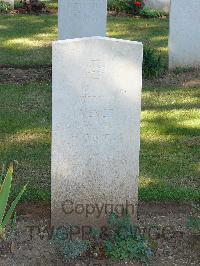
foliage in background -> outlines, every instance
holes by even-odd
[[[3,1],[0,1],[0,13],[6,13],[10,12],[12,8],[10,4]]]
[[[143,77],[146,78],[151,78],[158,77],[164,74],[165,70],[166,70],[166,66],[160,54],[154,49],[147,46],[144,46],[143,65]]]
[[[22,0],[15,0],[14,3],[14,8],[23,8],[24,6],[24,4]]]
[[[19,9],[17,10],[22,13],[26,13],[26,12],[30,14],[31,13],[46,13],[47,11],[45,3],[41,2],[43,1],[37,0],[28,0],[30,1],[24,0],[18,0],[15,4],[15,9]]]
[[[12,203],[9,209],[7,211],[8,206],[7,206],[11,188],[13,173],[13,163],[11,163],[6,174],[2,173],[2,175],[0,179],[0,239],[2,239],[6,238],[6,230],[10,223],[11,219],[14,226],[16,219],[16,213],[14,213],[16,207],[18,203],[26,188],[26,186],[24,186],[15,199]],[[12,218],[13,216],[13,220]]]
[[[140,15],[145,18],[157,18],[166,17],[167,15],[167,13],[163,11],[158,10],[146,7],[145,7],[141,10],[140,11]]]
[[[130,217],[126,215],[121,218],[117,217],[115,214],[111,214],[108,220],[108,235],[107,239],[103,243],[105,253],[107,257],[117,261],[124,260],[133,260],[141,262],[148,262],[152,256],[152,252],[149,241],[143,236],[138,232],[137,227],[132,224]]]
[[[140,15],[140,12],[143,10],[144,6],[144,1],[142,0],[129,0],[128,2],[130,10],[133,15]]]
[[[112,0],[108,0],[108,11],[114,11],[118,13],[122,12],[126,13],[130,13],[136,15],[140,13],[140,10],[142,10],[144,6],[144,4],[143,0]]]
[[[48,9],[53,9],[57,10],[58,6],[58,0],[42,0],[43,4],[44,2],[46,6]]]
[[[129,14],[138,15],[147,18],[158,18],[162,17],[167,16],[167,13],[163,11],[161,11],[147,7],[146,8],[143,0],[108,0],[108,11],[114,11],[117,13],[123,12]]]
[[[130,10],[129,1],[127,0],[108,0],[108,11],[114,11],[118,13],[121,12],[126,12],[126,13],[130,12]]]

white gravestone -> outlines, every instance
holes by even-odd
[[[134,220],[136,216],[136,210],[138,190],[140,135],[141,94],[142,84],[142,67],[143,47],[141,43],[100,37],[87,38],[59,41],[53,42],[53,85],[52,150],[52,224],[57,226],[71,224],[78,226],[105,225],[108,214],[114,212],[121,215],[126,209]]]
[[[191,67],[200,66],[200,0],[193,0],[188,2],[187,0],[171,0],[170,23],[169,46],[169,68],[182,67]]]
[[[61,40],[75,38],[97,36],[105,36],[106,34],[107,7],[107,0],[58,0],[58,39]]]
[[[159,10],[169,13],[170,7],[170,1],[172,0],[144,0],[145,6],[146,6],[150,8]]]

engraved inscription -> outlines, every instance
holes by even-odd
[[[85,75],[87,78],[94,79],[98,79],[102,78],[102,77],[105,73],[105,63],[102,61],[97,59],[95,60],[91,60],[86,66],[87,71],[86,71]]]

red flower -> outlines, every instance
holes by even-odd
[[[141,7],[142,4],[140,3],[142,2],[136,1],[135,4],[136,7]]]

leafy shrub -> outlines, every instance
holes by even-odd
[[[24,4],[22,0],[15,0],[14,5],[14,6],[16,9],[19,8],[23,8],[24,6]]]
[[[58,229],[55,229],[53,233],[52,242],[56,247],[58,250],[64,257],[66,261],[70,261],[78,258],[79,257],[88,250],[90,246],[90,242],[86,240],[77,239],[73,240],[70,239],[70,233],[73,228],[69,226],[70,227],[62,227]]]
[[[131,13],[137,15],[135,14],[139,14],[140,10],[143,9],[144,5],[144,4],[143,0],[108,0],[108,11],[114,11],[119,13],[120,12]]]
[[[176,73],[176,75],[185,73],[192,72],[194,69],[191,67],[176,67],[176,68],[172,70],[175,75]]]
[[[129,3],[129,7],[132,14],[136,15],[140,15],[140,12],[143,10],[144,6],[144,1],[142,0],[130,0]]]
[[[108,11],[122,12],[126,12],[127,13],[130,11],[129,2],[128,0],[108,0]]]
[[[140,15],[143,17],[148,18],[158,18],[162,17],[167,16],[167,13],[166,12],[153,9],[146,7],[145,7],[140,11]]]
[[[108,0],[108,11],[114,11],[118,13],[122,12],[129,13],[135,15],[139,15],[146,18],[158,18],[162,17],[167,16],[167,13],[163,11],[157,10],[147,7],[145,7],[144,0]]]
[[[12,9],[10,4],[3,1],[0,1],[0,13],[7,13]]]
[[[108,237],[103,243],[104,248],[106,256],[114,260],[134,260],[142,262],[148,262],[152,254],[151,248],[149,243],[147,239],[138,233],[137,227],[132,224],[129,216],[127,215],[119,219],[115,214],[111,214],[108,220]]]
[[[147,46],[144,46],[143,66],[143,77],[146,78],[152,78],[161,76],[165,72],[166,68],[166,66],[160,54],[154,49]]]

